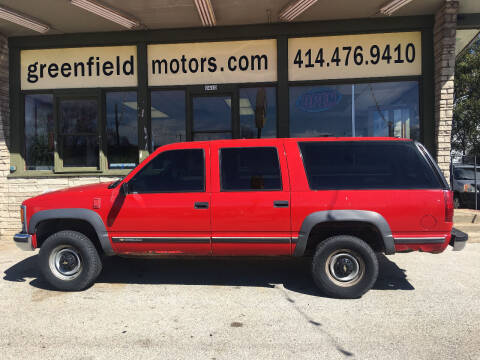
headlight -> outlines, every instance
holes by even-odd
[[[465,191],[463,192],[475,192],[475,190],[474,186],[473,186],[470,184],[464,184],[463,190]]]

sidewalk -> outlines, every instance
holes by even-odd
[[[469,236],[468,243],[480,243],[480,210],[464,209],[455,209],[454,216],[454,226],[461,231],[466,232]]]

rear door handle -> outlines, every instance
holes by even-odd
[[[278,200],[280,201],[274,201],[273,203],[274,207],[287,207],[289,206],[289,202],[287,201],[282,201]]]
[[[207,202],[195,202],[194,207],[196,209],[208,209],[209,203]]]

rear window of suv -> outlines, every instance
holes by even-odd
[[[442,188],[442,184],[432,168],[421,156],[412,142],[392,141],[371,141],[339,142],[327,141],[329,142],[300,142],[299,144],[310,188],[314,190],[341,189],[437,189]]]

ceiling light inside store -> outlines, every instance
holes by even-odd
[[[151,109],[151,118],[169,118],[169,115],[159,110],[152,106]],[[126,101],[128,102],[123,102],[123,105],[128,107],[136,111],[138,110],[138,106],[137,102],[133,101]]]
[[[70,0],[71,4],[79,7],[111,21],[130,29],[132,29],[140,26],[140,22],[134,18],[130,16],[123,14],[119,11],[108,7],[95,1],[91,0]]]
[[[45,33],[49,30],[49,26],[12,10],[4,7],[0,7],[0,18],[16,24],[30,29],[41,33]]]
[[[240,115],[254,115],[254,113],[250,100],[247,98],[240,98],[239,101],[240,108],[239,111]],[[229,98],[227,99],[225,99],[225,101],[230,108],[231,106],[231,99]]]
[[[384,15],[390,16],[396,11],[405,5],[411,2],[413,0],[393,0],[388,3],[382,7],[380,8],[379,13],[383,14]]]
[[[301,14],[318,1],[319,0],[297,0],[291,3],[290,3],[284,8],[280,11],[279,16],[280,20],[283,21],[291,21],[295,18]]]
[[[198,13],[201,19],[203,26],[207,26],[211,27],[216,25],[216,20],[212,5],[210,0],[194,0],[194,2],[197,8]]]

